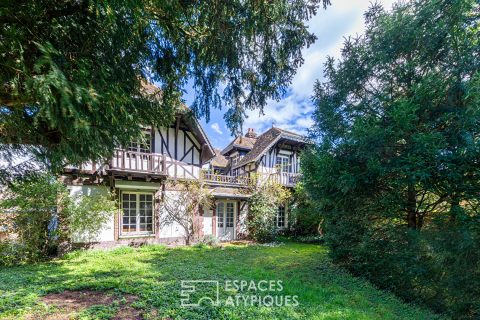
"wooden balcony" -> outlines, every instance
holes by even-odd
[[[164,154],[135,152],[121,149],[116,149],[110,162],[109,166],[109,170],[114,171],[138,173],[157,175],[167,175],[166,164],[166,158]]]
[[[282,185],[287,187],[291,187],[295,186],[298,182],[302,174],[296,173],[278,173],[266,174],[253,178],[246,176],[231,176],[227,175],[215,174],[208,172],[202,172],[202,180],[208,184],[222,185],[229,186],[252,186],[258,183],[278,183]]]
[[[269,177],[269,181],[281,184],[282,185],[288,187],[294,187],[299,181],[301,177],[301,173],[285,173],[280,172],[272,174]]]
[[[202,180],[208,184],[222,185],[229,186],[244,186],[253,185],[251,184],[255,182],[250,178],[246,176],[235,176],[216,174],[208,172],[202,172]]]
[[[256,175],[250,177],[246,175],[235,176],[216,174],[209,171],[202,171],[201,167],[197,165],[188,164],[184,162],[168,158],[165,154],[136,152],[122,149],[116,149],[110,161],[105,165],[99,167],[94,163],[88,163],[77,168],[71,167],[64,169],[65,173],[82,173],[91,174],[100,173],[105,174],[112,173],[117,176],[122,176],[130,178],[146,178],[190,180],[201,180],[209,185],[236,187],[244,187],[271,182],[280,184],[287,187],[294,187],[299,181],[301,174],[295,173],[287,173],[275,172]]]

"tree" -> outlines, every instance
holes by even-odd
[[[8,265],[26,262],[35,262],[44,260],[53,255],[65,253],[71,246],[73,238],[80,239],[86,242],[91,241],[98,235],[104,225],[113,215],[117,209],[116,203],[110,194],[93,194],[83,197],[71,197],[64,184],[58,181],[52,175],[38,174],[31,174],[15,180],[3,191],[0,201],[0,226],[6,227],[7,238],[0,241],[0,265]]]
[[[285,206],[291,198],[291,192],[285,187],[268,177],[263,181],[258,177],[254,177],[250,190],[252,194],[248,201],[248,212],[246,222],[248,237],[256,241],[263,242],[268,242],[273,240],[278,230],[275,222],[279,206]]]
[[[205,116],[208,120],[210,107],[227,106],[226,119],[233,133],[239,132],[246,109],[261,109],[269,98],[278,99],[291,81],[297,67],[303,62],[301,49],[314,41],[314,35],[308,32],[305,22],[315,13],[320,2],[327,6],[329,0],[221,1],[136,0],[132,1],[63,0],[21,1],[6,0],[0,6],[0,125],[2,150],[11,154],[19,147],[36,146],[35,154],[53,167],[61,167],[67,162],[76,164],[89,160],[100,160],[110,155],[115,146],[128,144],[132,139],[140,136],[142,124],[159,126],[170,124],[181,102],[181,94],[188,81],[192,81],[195,94],[192,110],[195,116]],[[161,91],[154,88],[148,82],[158,83]]]
[[[289,219],[291,225],[292,233],[296,236],[320,236],[323,234],[322,225],[322,217],[317,213],[316,203],[307,195],[303,182],[296,183],[296,185],[292,194],[292,198],[291,202],[292,204],[290,212]]]
[[[162,215],[160,219],[161,226],[168,226],[174,223],[178,224],[183,230],[183,235],[186,245],[190,245],[191,243],[199,233],[200,229],[199,219],[200,209],[203,207],[210,207],[212,204],[212,199],[211,190],[205,188],[203,184],[197,181],[187,181],[176,184],[176,191],[166,192],[163,195],[163,199],[161,207]]]
[[[307,192],[317,203],[325,222],[326,239],[336,261],[344,264],[353,271],[369,278],[382,287],[390,289],[409,301],[422,301],[440,312],[447,312],[457,318],[478,316],[479,292],[478,274],[480,267],[478,221],[480,216],[478,208],[480,192],[480,8],[477,1],[420,0],[397,4],[389,14],[377,3],[365,13],[366,35],[346,39],[339,62],[330,57],[325,67],[326,82],[315,84],[314,100],[316,104],[313,138],[319,142],[317,147],[308,152],[302,162]]]

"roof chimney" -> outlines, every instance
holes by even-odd
[[[253,128],[248,128],[248,130],[246,134],[245,133],[245,137],[250,138],[256,138],[257,136],[257,135],[254,130]]]

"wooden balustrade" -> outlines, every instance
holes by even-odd
[[[112,158],[110,165],[110,169],[117,170],[126,171],[151,173],[160,174],[166,174],[165,164],[166,162],[164,154],[149,153],[137,152],[126,150],[120,149],[116,149]]]
[[[202,178],[205,182],[210,183],[218,184],[231,185],[238,185],[245,186],[250,184],[253,182],[252,179],[247,176],[234,176],[218,174],[213,173],[209,172],[203,172],[202,174]]]
[[[292,187],[296,185],[300,179],[301,175],[302,174],[296,173],[287,173],[277,172],[279,173],[274,173],[269,176],[269,181],[273,182],[278,183],[285,186]]]
[[[210,172],[205,172],[201,175],[203,180],[208,183],[228,185],[237,185],[244,186],[251,185],[255,184],[255,179],[247,176],[232,176],[219,174],[215,174]],[[259,176],[257,181],[261,183],[266,182],[272,182],[280,184],[289,187],[293,187],[299,180],[302,174],[296,173],[275,173],[271,174],[265,174],[265,179]]]
[[[261,175],[255,179],[245,175],[236,176],[217,174],[207,171],[202,172],[199,178],[199,174],[194,172],[194,168],[190,165],[171,159],[167,160],[165,154],[149,153],[138,152],[120,149],[116,149],[110,162],[110,169],[118,171],[163,175],[168,176],[174,179],[201,179],[208,184],[212,184],[230,186],[243,186],[254,185],[255,183],[274,182],[288,187],[292,187],[298,182],[301,175],[297,173],[286,173],[278,172],[264,175],[264,179]],[[200,167],[195,167],[200,171]]]

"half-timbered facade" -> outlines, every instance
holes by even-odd
[[[101,163],[87,163],[79,167],[67,167],[62,178],[67,185],[72,195],[89,195],[114,191],[119,203],[118,213],[107,222],[98,236],[93,242],[101,246],[108,246],[135,242],[152,243],[182,243],[184,236],[182,226],[173,221],[166,223],[167,219],[162,209],[162,202],[166,198],[171,199],[180,198],[183,191],[177,188],[179,181],[199,180],[209,189],[214,199],[212,207],[198,208],[198,236],[214,235],[221,240],[230,240],[242,238],[246,235],[245,221],[248,209],[247,201],[250,196],[248,191],[252,184],[273,180],[289,187],[293,187],[297,180],[299,173],[298,155],[306,143],[301,136],[274,127],[259,136],[250,128],[245,136],[237,137],[222,151],[214,149],[198,121],[187,112],[180,112],[171,126],[163,128],[145,127],[143,138],[128,145],[115,150],[111,159]],[[276,223],[278,228],[285,228],[288,223],[287,207],[278,208]],[[72,240],[82,243],[87,241],[79,234]]]

